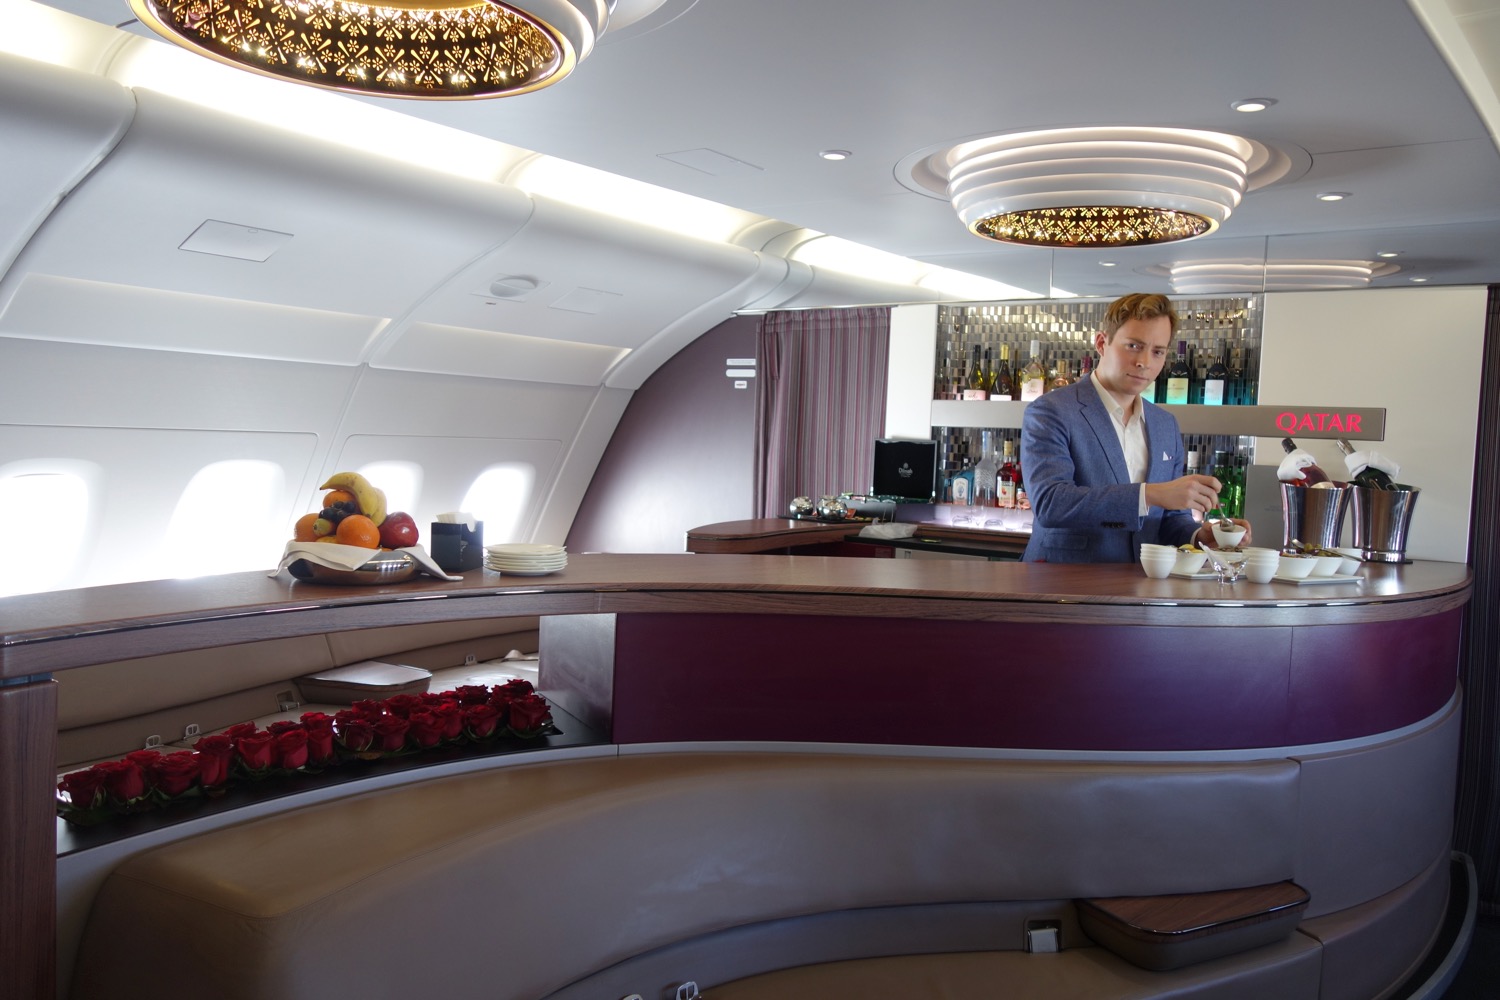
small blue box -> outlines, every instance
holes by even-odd
[[[431,556],[440,568],[449,573],[459,573],[478,568],[483,564],[483,522],[477,522],[472,530],[460,523],[435,522],[431,524]]]

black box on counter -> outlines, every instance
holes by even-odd
[[[447,573],[457,573],[479,568],[484,562],[483,521],[475,523],[473,530],[463,523],[432,522],[430,537],[432,559]]]
[[[872,495],[879,497],[930,503],[935,495],[937,453],[937,442],[933,440],[914,440],[880,439],[875,442]]]

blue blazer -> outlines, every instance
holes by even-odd
[[[1179,545],[1189,541],[1199,528],[1188,510],[1168,511],[1152,506],[1144,518],[1138,516],[1140,484],[1130,482],[1122,449],[1111,417],[1090,377],[1032,401],[1024,413],[1021,441],[1023,483],[1034,513],[1032,533],[1023,560],[1066,563],[1135,562],[1142,542]],[[1185,474],[1184,450],[1176,419],[1160,406],[1141,400],[1149,452],[1148,482],[1165,482]]]

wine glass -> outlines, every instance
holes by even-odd
[[[1199,547],[1207,554],[1207,563],[1216,574],[1221,585],[1230,584],[1238,580],[1243,570],[1244,562],[1240,560],[1231,562],[1223,557],[1223,553],[1208,546],[1204,545]]]

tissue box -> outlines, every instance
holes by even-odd
[[[432,558],[440,568],[449,573],[458,573],[479,568],[483,563],[484,556],[483,539],[483,522],[477,522],[472,530],[462,523],[433,522],[429,536]]]

